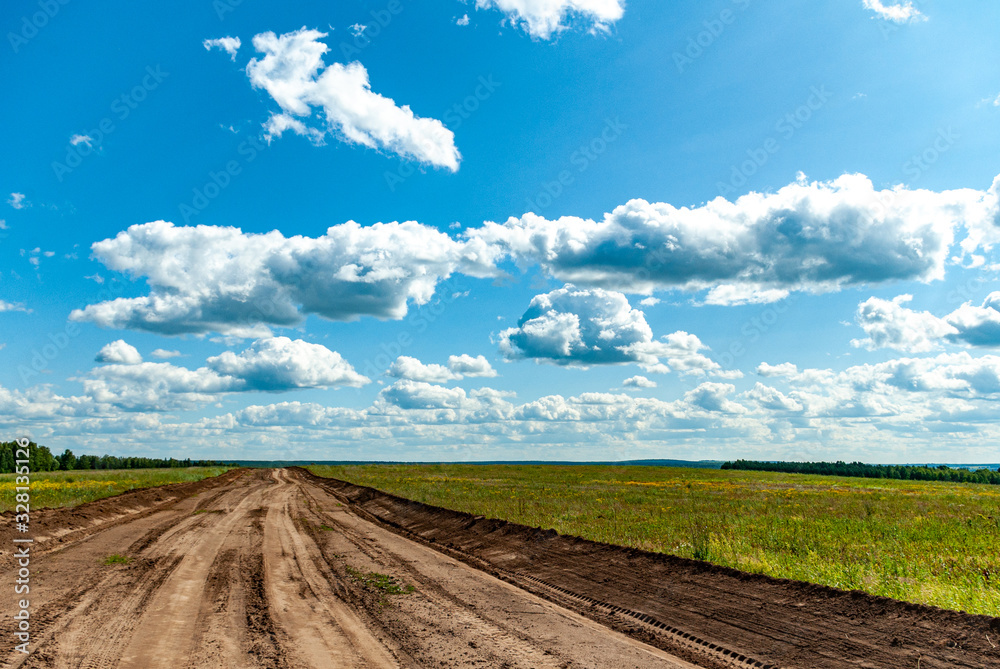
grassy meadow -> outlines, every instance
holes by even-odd
[[[30,478],[30,508],[34,510],[47,507],[68,507],[122,493],[130,490],[174,483],[194,481],[218,475],[226,471],[231,467],[193,467],[187,468],[111,470],[77,470],[31,473]],[[0,479],[0,512],[12,511],[15,507],[16,474],[1,474]]]
[[[973,613],[1000,615],[1000,486],[659,467],[458,465],[371,465],[367,466],[310,466],[314,473],[372,487],[426,503],[555,530],[595,540],[698,559],[751,572],[822,584]]]

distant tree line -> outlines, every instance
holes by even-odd
[[[176,468],[198,466],[215,466],[220,463],[209,460],[192,460],[188,458],[183,460],[139,457],[130,457],[83,455],[77,456],[68,448],[60,456],[54,456],[48,447],[31,442],[29,446],[28,466],[30,472],[42,472],[62,470],[97,470],[163,468]],[[13,473],[15,469],[17,442],[0,442],[0,473]]]
[[[809,474],[922,481],[938,481],[1000,485],[1000,472],[987,469],[970,470],[939,465],[935,467],[906,465],[874,465],[858,462],[846,463],[842,461],[834,462],[771,462],[741,460],[725,462],[720,468],[724,470],[738,470]]]

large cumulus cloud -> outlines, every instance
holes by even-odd
[[[764,294],[773,301],[793,290],[830,291],[844,286],[906,280],[928,281],[943,278],[950,249],[959,226],[980,229],[995,207],[995,194],[967,189],[937,192],[899,187],[878,192],[864,175],[845,175],[831,182],[806,182],[803,178],[773,193],[751,193],[731,202],[720,197],[699,207],[682,207],[633,199],[598,221],[567,216],[553,221],[531,213],[502,223],[488,223],[468,234],[484,241],[502,256],[540,265],[556,278],[577,284],[628,292],[648,293],[658,289],[711,290],[709,301],[719,303],[751,302],[748,293]]]
[[[217,332],[258,336],[266,333],[266,326],[290,326],[299,323],[305,314],[316,314],[332,320],[353,320],[365,315],[386,319],[401,319],[407,312],[407,302],[426,303],[434,293],[437,283],[458,269],[474,275],[489,273],[489,268],[478,260],[473,246],[457,242],[444,233],[414,222],[377,224],[365,227],[352,222],[330,227],[322,237],[285,237],[276,230],[265,234],[245,233],[238,228],[209,226],[179,227],[162,220],[132,227],[92,246],[94,255],[111,269],[147,279],[150,295],[103,302],[71,312],[71,319],[92,322],[104,327],[172,334]]]

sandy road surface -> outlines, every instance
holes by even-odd
[[[13,651],[14,587],[0,589],[4,644],[0,656],[4,667],[121,668],[248,667],[498,667],[691,668],[690,664],[359,517],[327,490],[285,469],[236,472],[209,482],[93,503],[77,511],[43,511],[37,523],[31,563],[31,654]],[[0,530],[0,572],[13,580],[10,527]],[[104,565],[103,558],[116,553],[131,558],[128,564]]]

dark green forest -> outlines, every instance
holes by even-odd
[[[29,442],[29,451],[28,468],[30,472],[42,472],[62,470],[98,470],[164,468],[175,468],[197,466],[214,466],[219,463],[208,460],[193,460],[189,458],[185,460],[138,457],[123,457],[107,455],[98,456],[92,455],[76,455],[67,448],[60,456],[53,455],[48,447]],[[0,442],[0,473],[15,473],[17,442]]]
[[[724,462],[720,469],[789,473],[923,481],[938,481],[1000,485],[1000,472],[987,469],[971,470],[940,465],[935,467],[910,465],[875,465],[858,462],[846,463],[842,461],[834,462],[768,462],[741,460]]]

